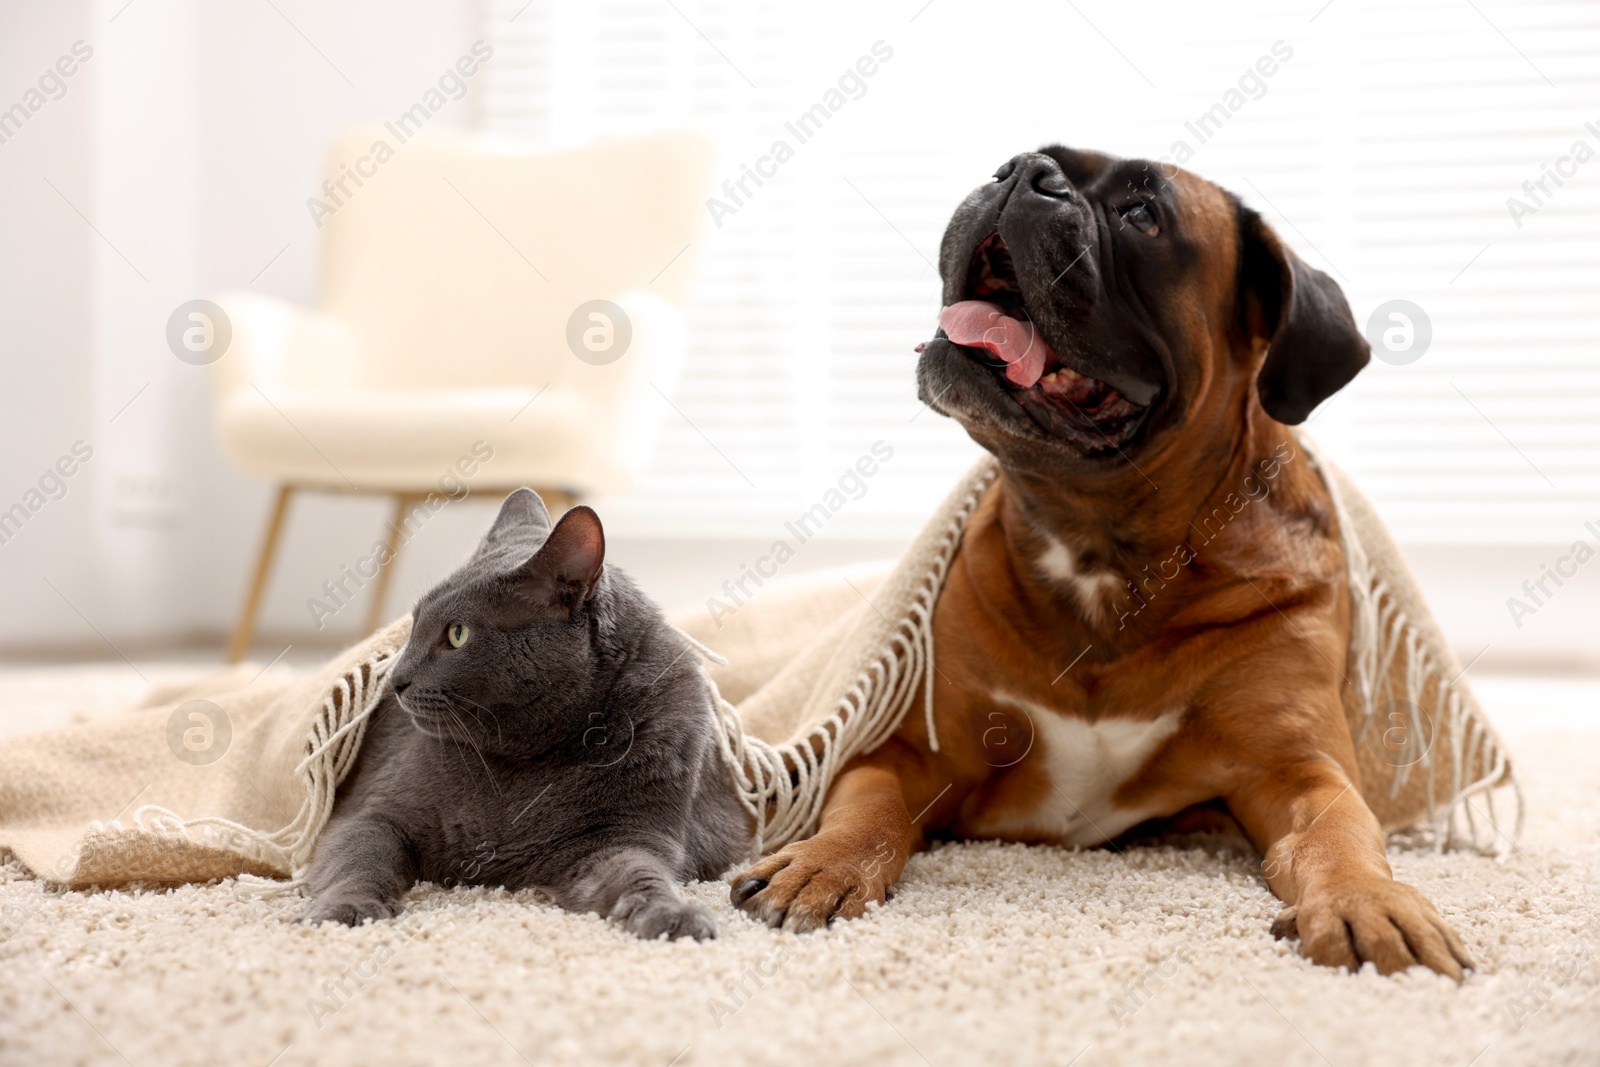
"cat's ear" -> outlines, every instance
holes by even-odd
[[[605,539],[599,516],[590,508],[579,504],[566,512],[543,545],[519,570],[518,576],[525,584],[525,595],[547,597],[552,604],[558,604],[570,613],[592,596],[604,570]]]
[[[545,504],[536,492],[527,488],[519,488],[508,495],[502,504],[500,511],[478,550],[479,555],[487,554],[508,544],[542,540],[551,529],[552,521]]]

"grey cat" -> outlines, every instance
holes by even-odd
[[[621,571],[604,565],[604,529],[591,508],[573,507],[554,527],[539,495],[521,488],[507,497],[491,529],[469,562],[419,600],[409,641],[389,675],[390,682],[310,864],[307,881],[314,900],[299,921],[356,923],[396,915],[401,896],[418,881],[540,889],[566,909],[599,913],[643,938],[715,937],[717,924],[708,909],[679,896],[680,882],[719,876],[744,853],[751,829],[713,739],[711,698],[694,654],[653,603]]]

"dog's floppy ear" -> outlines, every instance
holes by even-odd
[[[1269,346],[1256,382],[1261,405],[1272,418],[1287,425],[1301,424],[1316,406],[1348,383],[1370,360],[1369,344],[1355,323],[1347,300],[1335,280],[1306,264],[1286,246],[1256,212],[1240,206],[1240,290],[1246,329],[1252,335],[1266,338]]]

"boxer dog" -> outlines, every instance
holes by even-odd
[[[1392,973],[1419,964],[1459,980],[1471,962],[1460,940],[1419,890],[1393,880],[1379,823],[1364,801],[1342,701],[1349,630],[1349,596],[1337,518],[1327,490],[1288,430],[1363,368],[1370,354],[1338,284],[1296,257],[1255,212],[1215,185],[1171,166],[1054,147],[1015,156],[959,206],[941,244],[944,310],[935,337],[920,348],[919,396],[998,458],[1001,473],[976,505],[933,617],[935,748],[922,714],[908,714],[890,741],[847,764],[829,789],[817,834],[768,856],[732,880],[732,901],[750,915],[790,931],[810,931],[885,901],[909,854],[936,836],[1087,846],[1106,844],[1142,822],[1210,808],[1235,821],[1263,856],[1263,876],[1285,906],[1270,928],[1319,964]]]

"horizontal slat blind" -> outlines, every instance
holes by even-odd
[[[689,315],[691,353],[655,463],[641,491],[612,512],[652,530],[760,532],[810,506],[874,440],[888,441],[896,455],[832,524],[854,534],[909,534],[976,452],[961,430],[915,401],[913,345],[931,335],[939,305],[936,248],[957,201],[1014,153],[1055,141],[1132,155],[1175,158],[1260,208],[1292,246],[1343,283],[1360,321],[1391,298],[1420,304],[1433,324],[1431,348],[1409,366],[1378,362],[1314,418],[1313,431],[1356,474],[1406,541],[1563,542],[1580,518],[1600,515],[1600,363],[1596,359],[1600,160],[1582,169],[1517,228],[1504,201],[1581,138],[1600,150],[1582,106],[1596,98],[1600,11],[1596,4],[1346,0],[1295,12],[1280,4],[1154,3],[1133,10],[1107,1],[955,5],[600,0],[582,5],[493,0],[485,6],[496,57],[490,68],[486,123],[559,145],[689,123],[708,130],[720,149],[716,180],[735,179],[782,138],[795,155],[718,226],[708,218]],[[893,52],[805,144],[784,126],[818,103],[877,41]]]
[[[1413,540],[1484,542],[1572,541],[1585,518],[1600,518],[1600,161],[1583,166],[1562,188],[1546,182],[1553,195],[1518,227],[1506,202],[1511,196],[1533,203],[1522,187],[1581,140],[1600,152],[1600,67],[1600,10],[1591,4],[1534,2],[1464,5],[1437,0],[1370,6],[1369,16],[1350,30],[1359,59],[1351,138],[1360,167],[1350,191],[1356,307],[1363,311],[1394,297],[1422,306],[1433,325],[1432,345],[1417,362],[1402,366],[1378,363],[1330,413],[1343,416],[1341,447],[1355,472],[1400,532]]]

